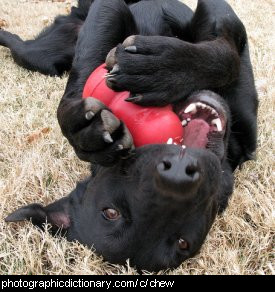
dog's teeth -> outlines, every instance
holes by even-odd
[[[213,109],[211,113],[214,115],[218,115],[217,114],[216,110]]]
[[[187,122],[191,122],[191,118],[187,118]]]
[[[221,132],[222,130],[222,123],[220,119],[221,118],[217,118],[217,119],[212,120],[211,124],[216,126],[218,131]]]
[[[204,109],[206,108],[206,105],[200,102],[196,103],[196,106],[201,108]]]
[[[193,113],[193,114],[197,112],[197,108],[195,103],[190,104],[187,108],[186,108],[184,112],[185,114],[189,113]]]
[[[171,138],[169,138],[167,142],[168,145],[172,145],[173,143],[173,139]]]
[[[181,146],[183,147],[181,148],[186,149],[186,146],[184,145]]]
[[[182,123],[183,128],[184,127],[187,126],[188,123],[187,120],[183,120]]]

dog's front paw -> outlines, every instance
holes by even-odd
[[[58,111],[58,119],[63,133],[74,148],[77,155],[81,160],[99,164],[106,166],[111,165],[121,158],[128,156],[129,152],[134,148],[132,136],[124,123],[119,120],[105,105],[95,98],[90,97],[85,99],[74,101],[67,104],[60,105]]]
[[[127,101],[133,102],[141,105],[150,106],[154,105],[158,106],[168,104],[175,101],[180,98],[180,90],[177,83],[184,82],[180,78],[178,71],[182,69],[179,63],[180,51],[178,47],[182,45],[181,41],[175,38],[157,36],[153,37],[140,36],[129,36],[122,44],[111,50],[106,59],[106,65],[110,72],[106,81],[109,87],[116,91],[131,91],[131,96]]]

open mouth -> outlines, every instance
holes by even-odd
[[[215,99],[207,95],[198,95],[188,99],[184,104],[178,105],[174,108],[175,111],[181,120],[184,131],[183,139],[180,142],[183,147],[200,148],[208,148],[211,137],[219,135],[223,138],[225,133],[227,120],[225,112],[223,108],[219,102]],[[172,144],[175,142],[170,138],[166,144]]]

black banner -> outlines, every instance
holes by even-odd
[[[177,288],[181,289],[190,287],[188,282],[190,282],[192,289],[197,288],[201,289],[201,284],[214,280],[216,285],[218,284],[217,280],[225,280],[232,277],[213,276],[209,277],[205,276],[200,276],[196,277],[192,276],[148,276],[142,275],[144,276],[0,276],[0,290],[4,291],[8,289],[22,288],[26,290],[34,290],[39,289],[39,291],[48,290],[52,288],[56,289],[59,288],[103,288],[107,290],[117,288],[157,288],[159,289],[164,288],[173,289]]]

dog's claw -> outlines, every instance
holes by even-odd
[[[106,130],[103,134],[103,139],[105,142],[110,144],[113,143],[113,140],[109,132],[107,131]]]
[[[116,74],[113,74],[109,73],[105,75],[105,78],[109,79],[116,76]]]
[[[120,143],[117,147],[117,151],[128,150],[132,151],[133,150],[135,149],[133,143],[133,139],[131,134],[127,127],[124,125],[123,124],[124,130],[124,135],[122,139],[121,140],[121,145]]]
[[[136,39],[136,35],[132,35],[132,36],[127,37],[123,43],[124,48],[125,47],[129,47],[134,45]]]
[[[123,149],[131,149],[132,146],[133,148],[133,138],[130,132],[126,126],[124,124],[124,135],[121,141],[122,143]]]
[[[117,63],[110,72],[110,74],[115,75],[119,73],[120,69],[119,65]]]
[[[85,116],[85,117],[88,121],[92,120],[95,115],[92,111],[88,111]]]
[[[112,133],[119,128],[121,124],[120,120],[109,111],[104,109],[101,113],[102,123],[103,121],[103,126],[105,130],[103,134],[103,138],[106,143],[112,143],[114,142],[111,136]],[[127,127],[123,124],[123,136],[120,143],[117,147],[117,150],[120,151],[126,149],[131,149],[132,146],[133,148],[133,139],[131,134]]]
[[[108,84],[109,83],[116,84],[116,79],[112,76],[108,78],[107,79]]]
[[[106,108],[104,104],[98,100],[92,97],[89,97],[85,99],[84,104],[84,109],[86,113],[86,115],[85,116],[87,120],[91,120],[99,111],[105,108]]]
[[[134,96],[130,96],[129,98],[125,99],[125,101],[130,102],[135,102],[133,103],[141,101],[143,98],[143,96],[141,95],[136,95]]]
[[[119,144],[117,148],[118,151],[120,151],[124,149],[124,146],[120,144]]]
[[[137,53],[137,47],[135,46],[129,46],[125,48],[125,51],[131,53]]]
[[[108,54],[105,61],[107,68],[110,69],[114,67],[116,63],[117,59],[116,61],[116,52],[117,48],[116,47],[112,49]]]
[[[105,131],[107,131],[111,134],[120,126],[120,122],[118,118],[114,116],[111,112],[107,110],[103,110],[101,113],[101,116],[103,124]]]

